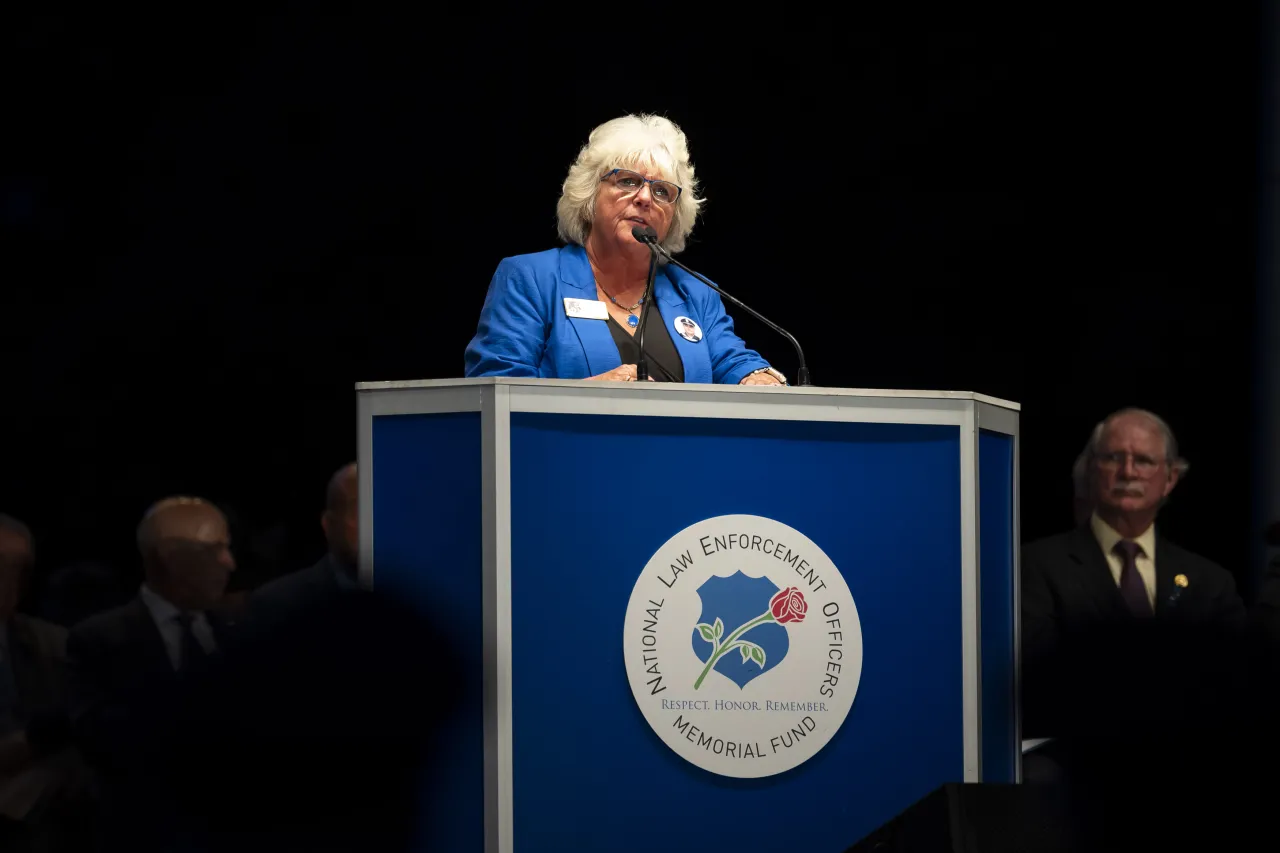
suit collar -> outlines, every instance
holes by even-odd
[[[1074,561],[1079,564],[1078,578],[1098,606],[1131,616],[1115,582],[1101,546],[1091,527],[1087,525],[1074,530],[1068,537],[1068,552]],[[1178,586],[1174,580],[1180,574],[1181,562],[1166,539],[1154,536],[1154,525],[1143,536],[1151,536],[1154,541],[1154,553],[1156,584],[1154,599],[1156,617],[1171,615],[1181,599],[1186,595],[1187,588]]]
[[[559,259],[559,272],[560,280],[567,286],[581,291],[588,296],[578,297],[595,299],[595,282],[593,273],[584,247],[574,244],[570,244],[561,249]]]
[[[1090,517],[1090,528],[1104,555],[1109,554],[1114,548],[1116,544],[1124,539],[1122,535],[1103,520],[1095,511]],[[1142,548],[1142,553],[1156,562],[1158,568],[1159,563],[1156,559],[1157,541],[1155,527],[1153,523],[1140,535],[1133,540]]]
[[[606,322],[575,317],[568,320],[578,337],[587,365],[587,375],[592,376],[602,374],[619,366],[621,362],[617,347]],[[559,265],[559,278],[566,293],[576,298],[597,300],[596,282],[584,247],[569,244],[560,250]],[[655,301],[669,308],[658,321],[673,321],[686,304],[675,283],[670,267],[663,265],[656,272],[654,285]],[[677,335],[673,335],[677,351],[682,360],[686,382],[710,381],[709,375],[705,377],[697,370],[698,361],[693,358],[689,347],[693,346]],[[552,306],[553,311],[564,311],[560,303]],[[654,319],[651,315],[647,322],[652,323]]]
[[[1076,562],[1085,565],[1095,565],[1101,568],[1106,568],[1105,559],[1100,546],[1089,527],[1082,527],[1075,528],[1068,536],[1068,552]]]
[[[361,588],[358,580],[353,574],[341,564],[337,557],[330,552],[325,555],[312,569],[313,574],[325,583],[343,590],[355,590]]]
[[[139,595],[122,608],[122,630],[129,639],[129,644],[136,643],[139,649],[143,649],[150,667],[156,671],[171,674],[175,673],[157,619],[140,589]]]
[[[1184,588],[1177,585],[1174,580],[1178,575],[1179,562],[1164,538],[1157,536],[1155,523],[1134,540],[1140,545],[1146,555],[1154,561],[1155,576],[1154,611],[1156,616],[1167,615],[1182,597]],[[1090,522],[1090,530],[1104,555],[1123,537],[1094,513]]]
[[[664,304],[673,307],[684,307],[685,300],[676,282],[676,272],[669,264],[660,266],[655,283],[655,292],[657,300]]]
[[[144,606],[145,610],[158,626],[171,622],[182,615],[182,611],[175,605],[156,592],[144,583],[139,592],[139,599]],[[218,630],[216,615],[210,611],[191,611],[193,618],[197,621],[205,621],[209,623],[211,630]],[[335,564],[334,571],[338,570]]]
[[[1119,591],[1098,540],[1089,526],[1075,528],[1068,536],[1068,553],[1078,565],[1077,580],[1102,612],[1122,613],[1127,616],[1129,612]]]
[[[168,600],[144,583],[140,589],[138,596],[158,625],[174,620],[181,615],[181,611]]]

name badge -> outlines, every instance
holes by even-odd
[[[571,298],[565,298],[564,303],[566,315],[572,318],[607,320],[609,316],[606,305],[602,301]]]

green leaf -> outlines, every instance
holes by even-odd
[[[752,646],[750,654],[752,659],[754,660],[763,668],[765,664],[765,654],[762,648],[758,646]]]
[[[717,640],[723,636],[724,628],[722,620],[718,617],[717,617],[714,624],[714,635]]]
[[[700,624],[696,626],[702,638],[714,645],[716,637],[714,629],[710,625],[704,624]]]
[[[747,663],[751,657],[751,653],[746,644],[739,646],[743,664]]]

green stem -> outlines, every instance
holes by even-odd
[[[724,643],[716,648],[694,685],[695,690],[699,689],[702,682],[723,654],[729,651],[735,641],[749,630],[765,622],[774,620],[772,613],[768,611],[737,629],[725,639]]]

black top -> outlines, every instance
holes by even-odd
[[[646,331],[644,341],[650,376],[654,381],[684,383],[683,365],[660,312],[655,304],[650,310],[644,320]],[[610,316],[609,327],[623,364],[637,364],[639,359],[639,329],[634,337]]]

